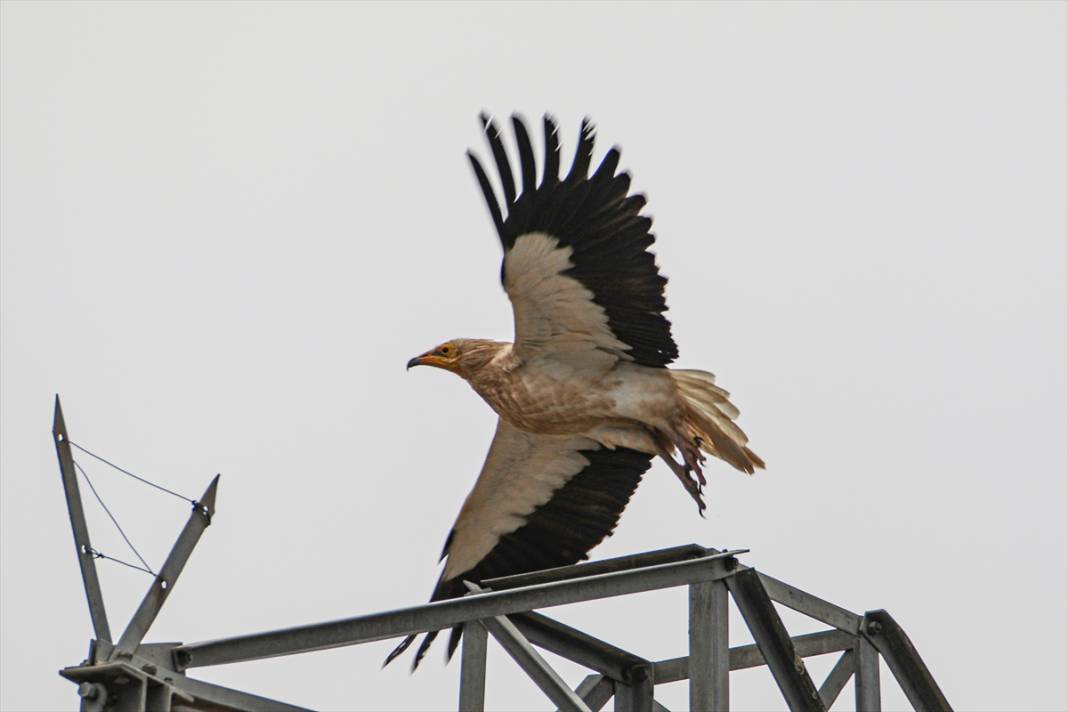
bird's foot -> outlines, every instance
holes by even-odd
[[[706,459],[699,448],[700,442],[700,438],[689,439],[676,435],[672,438],[675,446],[679,451],[684,461],[686,468],[694,473],[701,486],[707,485],[707,482],[702,470],[701,465],[705,463]]]
[[[686,490],[694,500],[698,507],[699,514],[704,518],[704,512],[706,505],[703,499],[702,488],[702,483],[694,479],[690,476],[691,470],[689,466],[678,463],[674,459],[668,452],[661,452],[661,457],[680,481]]]

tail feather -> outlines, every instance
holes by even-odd
[[[672,369],[671,372],[679,391],[684,406],[686,423],[692,437],[696,438],[702,450],[722,459],[741,471],[751,474],[757,469],[763,469],[765,465],[762,459],[747,447],[748,438],[734,421],[739,415],[739,411],[729,400],[729,392],[715,385],[713,374],[697,370]]]

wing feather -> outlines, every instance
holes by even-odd
[[[487,114],[483,113],[480,118],[490,146],[492,154],[497,165],[505,198],[505,205],[509,206],[516,202],[516,189],[511,168],[497,125]]]

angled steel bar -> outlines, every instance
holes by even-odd
[[[530,586],[514,590],[496,591],[382,613],[185,645],[176,648],[174,654],[179,669],[201,666],[216,665],[357,644],[431,630],[440,630],[472,620],[687,584],[697,581],[716,580],[730,575],[737,566],[736,550],[700,558]]]
[[[506,616],[497,616],[480,621],[483,625],[520,667],[559,709],[568,712],[592,712],[581,697],[565,683],[555,671],[522,635]],[[478,590],[476,585],[468,583],[468,587],[475,586],[474,590]]]
[[[758,574],[769,597],[774,601],[845,632],[856,635],[860,632],[862,617],[854,613],[764,574]]]
[[[795,655],[802,658],[846,650],[855,645],[856,638],[837,630],[830,630],[796,636],[790,639],[792,643]],[[745,645],[731,649],[731,669],[735,670],[756,667],[767,664],[759,645]]]
[[[840,657],[820,687],[819,692],[821,700],[826,708],[830,709],[853,674],[855,669],[855,654],[853,650],[846,650]]]
[[[793,644],[756,571],[750,568],[729,578],[727,583],[738,607],[790,709],[795,712],[802,711],[823,712],[824,708],[817,690],[806,669],[803,660],[795,652]]]
[[[458,709],[462,712],[483,712],[485,705],[485,692],[487,649],[487,631],[479,621],[472,621],[465,624],[463,629],[461,660],[459,702]]]
[[[854,686],[855,690],[855,703],[856,709],[865,712],[881,712],[881,697],[878,653],[872,644],[862,637],[857,642],[857,646],[854,650],[855,654]]]
[[[533,644],[623,683],[631,684],[630,676],[633,668],[649,664],[647,660],[546,616],[533,612],[513,615],[509,617],[523,635]]]
[[[486,580],[481,583],[492,590],[503,590],[549,582],[633,569],[703,557],[721,552],[717,550],[710,550],[695,544],[688,544],[659,550],[560,567]],[[745,553],[745,550],[735,550],[735,554]]]
[[[855,645],[857,639],[836,629],[809,634],[804,634],[791,638],[796,656],[806,657],[847,650]],[[681,681],[689,679],[689,658],[681,657],[656,662],[654,664],[656,684]],[[762,666],[766,664],[758,645],[752,644],[729,648],[729,667],[732,671]]]
[[[91,620],[96,639],[108,642],[112,640],[90,540],[67,432],[59,397],[57,393],[54,410],[53,434],[72,531]]]
[[[598,712],[612,697],[614,693],[614,682],[602,674],[591,674],[583,679],[575,691],[578,696],[582,698],[592,712]]]
[[[131,656],[141,642],[175,584],[195,546],[206,528],[210,525],[211,518],[215,511],[215,499],[220,475],[216,475],[194,507],[185,526],[179,535],[164,564],[150,586],[137,610],[131,619],[112,653],[112,659]]]
[[[727,585],[721,581],[691,584],[689,588],[689,648],[688,665],[690,710],[729,711],[729,678],[730,662],[728,618],[729,599]]]
[[[864,630],[866,636],[882,655],[891,671],[912,705],[917,710],[948,711],[952,709],[950,705],[911,641],[896,621],[884,609],[866,612],[864,619]]]

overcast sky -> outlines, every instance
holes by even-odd
[[[495,417],[464,383],[443,371],[403,371],[406,359],[452,336],[511,338],[511,311],[498,282],[499,244],[462,151],[483,148],[477,112],[558,116],[569,156],[582,115],[598,122],[598,154],[618,143],[637,190],[647,193],[682,366],[713,370],[742,410],[741,423],[769,469],[751,478],[711,463],[707,521],[664,466],[655,464],[597,558],[688,543],[751,548],[744,562],[858,612],[886,607],[906,629],[954,706],[961,710],[1066,709],[1066,510],[1068,193],[1066,3],[451,5],[444,4],[2,3],[2,300],[1,709],[72,709],[75,689],[55,672],[84,658],[91,634],[50,434],[53,394],[61,393],[73,440],[190,497],[221,471],[217,514],[147,639],[188,642],[420,604],[431,591],[441,544],[480,466]],[[445,709],[455,705],[458,669],[437,645],[415,677],[403,663],[379,670],[391,641],[195,672],[206,679],[323,709]],[[686,654],[686,592],[677,590],[551,611],[556,616],[652,660]],[[151,564],[160,565],[189,507],[81,458],[102,495]],[[490,660],[489,706],[499,709],[546,709],[550,706],[497,647]],[[113,629],[121,631],[151,578],[103,561],[99,568]],[[785,708],[766,669],[731,675],[737,710]],[[83,486],[94,545],[109,555],[133,558]],[[674,710],[686,707],[685,684],[658,687],[658,699]],[[884,671],[884,705],[901,709],[906,700]],[[831,656],[809,660],[815,675],[830,669]],[[736,616],[731,641],[751,640]],[[794,633],[819,627],[788,615]],[[572,684],[584,673],[559,666]]]

